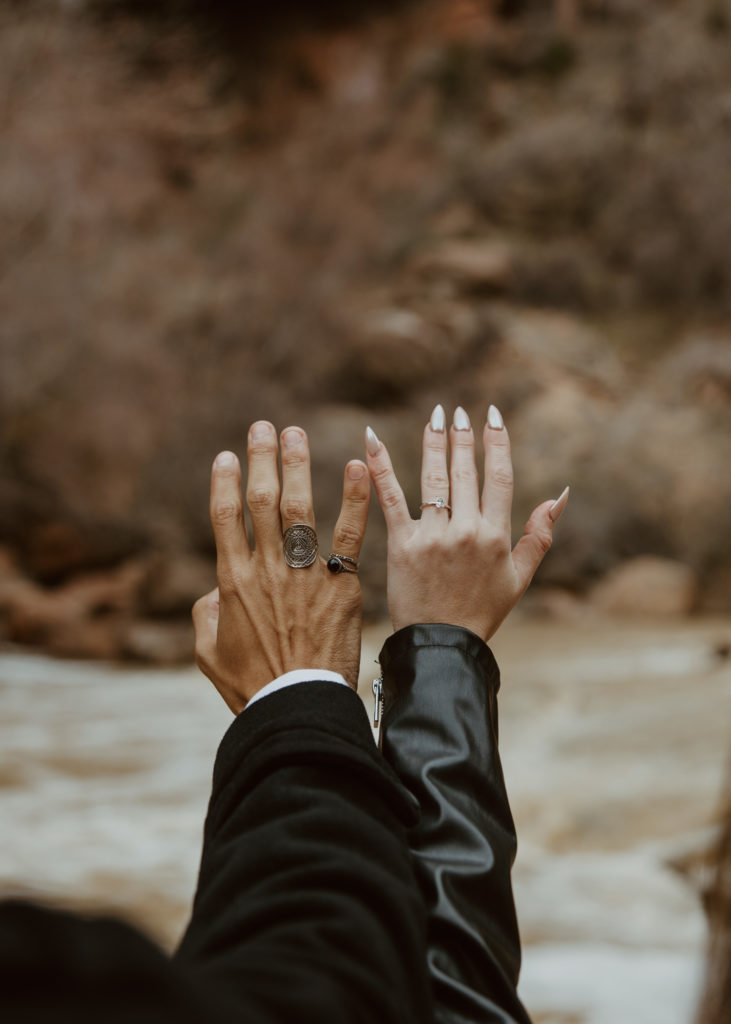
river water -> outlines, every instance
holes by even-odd
[[[514,878],[524,949],[521,993],[537,1024],[690,1024],[701,979],[705,930],[695,885],[672,865],[689,860],[710,841],[731,737],[731,662],[723,656],[731,643],[731,621],[696,621],[670,626],[621,625],[587,620],[569,626],[517,620],[503,629],[493,644],[501,667],[501,751],[520,842]],[[185,924],[194,887],[213,756],[231,714],[196,669],[168,671],[54,661],[31,653],[0,653],[0,892],[44,897],[68,906],[114,911],[140,924],[170,948]],[[364,645],[363,695],[369,701],[372,660],[387,630],[369,628]]]

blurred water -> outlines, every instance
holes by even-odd
[[[731,638],[731,623],[707,622],[659,628],[517,624],[504,629],[494,644],[502,670],[501,749],[520,841],[514,884],[525,947],[521,992],[537,1022],[601,1024],[690,1024],[702,964],[704,925],[694,888],[668,864],[706,842],[721,783],[731,722],[731,669],[713,651]],[[45,894],[67,905],[111,909],[137,921],[171,947],[186,920],[194,887],[213,756],[231,715],[197,670],[160,671],[54,661],[34,655],[8,653],[0,656],[0,889],[5,893]],[[372,662],[385,629],[367,632],[363,694],[369,694]]]

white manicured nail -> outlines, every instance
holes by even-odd
[[[438,404],[434,409],[431,415],[430,422],[431,430],[435,432],[444,432],[446,423],[445,411],[442,405]]]
[[[454,415],[453,423],[456,430],[469,430],[471,426],[469,417],[465,410],[460,406],[456,408]]]
[[[491,404],[489,407],[487,420],[489,429],[502,430],[504,427],[504,422],[501,414],[497,407]]]
[[[367,452],[371,455],[376,455],[380,449],[381,443],[373,430],[369,425],[366,429],[365,439]]]
[[[559,497],[551,506],[548,512],[549,517],[554,523],[558,521],[566,506],[568,500],[570,488],[567,486]]]

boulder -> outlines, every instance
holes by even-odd
[[[216,586],[215,567],[212,561],[180,553],[175,555],[163,554],[153,556],[147,563],[138,589],[138,607],[143,615],[162,616],[189,615],[195,601]]]
[[[134,620],[124,628],[121,638],[121,653],[125,658],[161,665],[171,665],[192,662],[194,654],[194,634],[191,622]]]
[[[650,556],[640,556],[624,563],[609,572],[593,589],[590,595],[592,603],[600,610],[616,616],[659,618],[680,618],[692,612],[698,598],[698,583],[696,575],[689,566],[672,560]]]
[[[514,267],[513,250],[502,242],[486,239],[450,239],[421,254],[415,263],[415,269],[425,277],[453,283],[458,290],[470,293],[502,293],[508,290],[512,282]]]

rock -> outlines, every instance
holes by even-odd
[[[453,239],[442,243],[421,255],[415,263],[415,270],[427,277],[452,281],[459,290],[471,293],[501,293],[507,291],[512,283],[514,262],[511,248],[502,242],[482,239]]]
[[[67,615],[57,598],[29,580],[22,578],[4,580],[0,587],[0,610],[4,618],[4,634],[6,639],[12,642],[22,644],[44,644],[51,629],[57,625],[63,625]]]
[[[137,596],[145,566],[137,559],[112,570],[90,573],[74,578],[56,591],[60,599],[66,602],[74,602],[84,616],[97,618],[112,613],[124,613],[131,614],[138,602]]]
[[[692,612],[698,597],[698,580],[692,569],[686,565],[671,560],[649,556],[642,556],[626,562],[609,572],[605,578],[593,588],[590,595],[592,603],[599,609],[612,615],[663,618],[680,618]]]
[[[58,588],[45,588],[19,575],[0,577],[0,610],[6,617],[4,632],[7,639],[20,644],[38,644],[50,653],[70,657],[118,657],[120,653],[118,634],[122,622],[133,613],[141,568],[140,563],[130,563],[115,570],[81,576]]]
[[[692,334],[679,344],[661,364],[657,376],[659,387],[671,401],[684,402],[694,398],[701,406],[718,409],[731,407],[731,339],[728,335]]]
[[[161,554],[150,559],[145,568],[138,592],[139,608],[143,615],[160,616],[189,615],[195,601],[216,586],[215,567],[211,561],[180,553],[175,555]]]
[[[194,636],[192,623],[139,620],[134,620],[124,629],[121,639],[121,654],[127,658],[162,665],[180,664],[192,661],[194,654]]]
[[[381,304],[382,295],[372,294],[345,303],[339,315],[344,332],[349,330],[348,359],[341,361],[331,380],[332,391],[348,396],[349,401],[372,407],[406,400],[422,387],[455,372],[469,360],[476,339],[483,327],[481,318],[469,304],[442,297],[436,299],[422,296],[412,302],[399,305]]]
[[[592,611],[583,600],[573,593],[561,587],[546,586],[530,589],[521,601],[520,607],[523,612],[532,617],[556,621],[567,622],[583,620],[592,615]]]
[[[44,645],[46,653],[62,658],[116,660],[120,659],[120,622],[115,618],[93,620],[84,618],[62,623],[47,630]]]
[[[76,569],[85,563],[87,555],[87,545],[81,530],[73,524],[61,521],[55,521],[42,524],[29,531],[27,553],[28,562],[35,576],[42,580],[54,579]]]
[[[55,584],[79,573],[105,571],[129,559],[141,546],[140,535],[135,527],[123,525],[111,519],[106,522],[85,523],[77,518],[67,519],[55,518],[29,525],[25,533],[23,548],[24,563],[32,576],[43,583]]]
[[[4,545],[0,545],[0,584],[4,581],[11,578],[17,578],[20,574],[16,559],[10,549]]]

